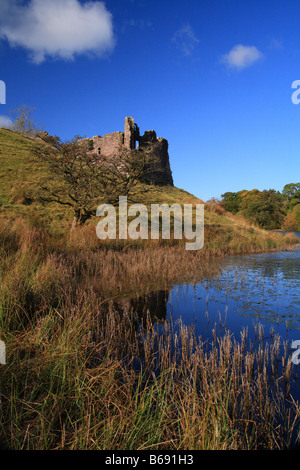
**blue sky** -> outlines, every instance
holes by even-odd
[[[49,133],[68,139],[77,134],[90,136],[123,130],[125,116],[133,116],[142,131],[154,128],[159,136],[168,138],[170,159],[175,185],[188,191],[205,200],[228,191],[256,188],[260,190],[273,188],[280,191],[286,183],[300,181],[300,106],[292,103],[292,82],[300,79],[300,36],[299,32],[300,2],[292,0],[159,0],[109,0],[105,2],[70,0],[0,0],[0,79],[6,83],[6,104],[0,104],[0,125],[5,123],[10,109],[25,103],[35,108],[35,117]]]

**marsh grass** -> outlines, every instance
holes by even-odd
[[[204,343],[192,330],[181,323],[174,325],[171,321],[159,324],[147,314],[137,318],[131,308],[117,309],[114,300],[134,296],[158,286],[168,287],[179,279],[190,278],[192,272],[199,278],[217,270],[211,261],[217,252],[221,257],[227,253],[226,244],[213,247],[214,240],[204,251],[187,254],[181,245],[169,243],[123,244],[107,242],[97,245],[88,227],[74,235],[55,236],[34,221],[30,224],[19,219],[13,225],[2,223],[0,230],[0,314],[1,340],[5,341],[7,350],[7,364],[0,367],[1,399],[0,433],[3,444],[13,449],[259,449],[279,449],[287,447],[298,422],[299,410],[289,393],[288,384],[293,372],[287,349],[278,369],[278,352],[282,344],[279,338],[270,345],[260,341],[257,349],[252,347],[245,332],[236,340],[226,329],[219,335],[215,326],[212,343]],[[262,236],[253,249],[264,249],[258,244],[264,240],[268,249],[288,247],[294,240],[271,234]]]
[[[276,375],[274,358],[276,343],[270,347],[265,345],[253,350],[244,342],[237,342],[227,331],[212,344],[204,343],[182,324],[174,326],[167,322],[160,333],[149,317],[136,330],[129,314],[122,315],[111,309],[108,317],[99,317],[99,312],[83,311],[81,306],[74,305],[72,311],[64,312],[51,311],[36,324],[9,341],[8,365],[1,368],[1,400],[2,404],[1,427],[3,441],[12,449],[139,449],[280,449],[288,447],[299,415],[299,408],[286,393],[286,382],[290,362],[288,358],[282,375]]]

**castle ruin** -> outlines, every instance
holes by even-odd
[[[168,146],[168,142],[165,138],[157,137],[155,130],[148,130],[141,137],[139,128],[132,117],[126,117],[124,132],[114,132],[101,136],[97,135],[90,139],[84,139],[91,141],[93,152],[106,157],[112,157],[118,154],[124,149],[133,150],[137,148],[143,150],[144,148],[153,159],[149,169],[145,175],[144,179],[146,183],[151,184],[173,185],[173,179],[169,161]]]

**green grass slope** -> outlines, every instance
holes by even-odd
[[[38,181],[47,178],[53,178],[46,163],[34,155],[33,151],[38,145],[37,141],[0,127],[0,218],[12,220],[20,217],[25,219],[30,224],[36,226],[43,225],[55,232],[65,232],[71,225],[73,214],[70,208],[53,203],[42,204],[38,199]],[[250,225],[226,212],[217,204],[207,203],[205,207],[205,235],[206,245],[216,253],[220,250],[227,253],[242,252],[275,247],[280,243],[277,235],[271,234]],[[186,204],[190,203],[194,204],[203,202],[183,189],[169,186],[147,186],[147,192],[141,186],[141,202],[147,205],[151,202],[173,204],[173,203]],[[92,223],[97,223],[96,217]]]
[[[53,178],[53,175],[50,173],[46,163],[36,157],[33,151],[38,145],[34,139],[28,138],[5,128],[0,128],[0,214],[5,217],[12,218],[19,216],[25,216],[31,218],[39,218],[54,227],[59,226],[63,227],[70,225],[72,218],[72,211],[57,204],[48,204],[44,205],[37,201],[38,190],[38,182],[46,178]],[[171,204],[176,202],[179,203],[197,202],[199,200],[191,194],[181,189],[174,187],[163,187],[153,186],[147,188],[148,192],[143,192],[143,188],[141,188],[142,202],[146,204],[151,200],[151,202],[164,203]]]
[[[67,220],[71,215],[69,211],[54,204],[43,205],[37,201],[38,189],[38,182],[45,178],[52,178],[45,163],[33,155],[33,151],[37,144],[35,140],[6,129],[0,127],[0,216],[11,219],[14,219],[21,216],[31,220],[38,219],[42,222],[52,225],[60,221]]]

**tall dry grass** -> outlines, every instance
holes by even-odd
[[[271,347],[262,345],[253,352],[246,341],[238,342],[227,331],[210,347],[183,325],[165,323],[160,333],[149,317],[137,328],[130,315],[110,309],[106,316],[87,308],[83,298],[68,311],[52,309],[34,325],[20,333],[9,343],[9,366],[1,369],[1,392],[2,412],[0,422],[2,439],[7,446],[14,449],[109,449],[117,450],[170,449],[184,450],[205,449],[283,449],[289,446],[299,415],[299,406],[290,398],[286,400],[286,386],[290,372],[290,361],[288,357],[282,375],[276,375],[276,341]]]
[[[244,332],[240,341],[236,340],[226,330],[222,336],[215,334],[212,346],[204,343],[183,325],[174,325],[170,321],[159,326],[148,316],[136,317],[131,308],[117,309],[113,301],[126,295],[134,296],[158,286],[167,287],[173,282],[186,277],[208,275],[216,270],[211,261],[219,248],[219,256],[226,253],[225,244],[215,248],[213,238],[208,238],[211,244],[205,251],[187,254],[181,245],[162,242],[135,244],[119,242],[96,244],[89,226],[74,234],[60,237],[49,234],[46,228],[19,220],[12,226],[3,224],[0,228],[0,318],[1,338],[7,345],[7,365],[0,367],[1,401],[0,434],[4,445],[14,449],[231,449],[284,448],[288,446],[299,416],[298,406],[287,393],[292,367],[288,354],[284,356],[281,369],[277,370],[279,338],[271,345],[260,344],[257,350],[252,349]],[[279,247],[283,240],[270,235],[268,249]],[[214,235],[222,237],[216,228]]]

